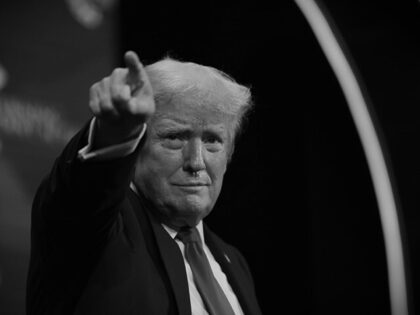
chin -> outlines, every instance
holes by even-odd
[[[211,212],[211,208],[210,205],[196,202],[186,202],[188,203],[184,203],[181,207],[178,207],[177,214],[177,216],[190,226],[194,226],[197,224],[203,219]]]

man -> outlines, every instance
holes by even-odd
[[[34,200],[32,218],[32,245],[27,294],[27,309],[29,314],[260,314],[251,275],[243,257],[236,249],[225,243],[207,228],[202,221],[211,211],[219,195],[228,162],[233,152],[235,136],[239,129],[242,117],[250,105],[250,91],[214,68],[166,59],[144,68],[135,53],[129,51],[125,56],[126,68],[116,68],[110,76],[91,86],[89,105],[95,117],[69,143],[40,187]]]

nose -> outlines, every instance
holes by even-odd
[[[191,173],[196,173],[206,168],[203,153],[203,144],[201,139],[191,139],[188,143],[184,150],[184,166],[183,164],[184,171]]]

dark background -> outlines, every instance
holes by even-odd
[[[216,67],[230,74],[241,83],[251,86],[256,104],[243,135],[238,140],[235,154],[225,178],[224,188],[214,211],[206,220],[213,229],[243,252],[250,264],[255,280],[259,300],[264,314],[390,314],[385,253],[377,205],[363,151],[351,117],[339,86],[307,23],[293,2],[286,1],[270,6],[257,2],[234,6],[209,4],[197,6],[152,4],[125,0],[106,10],[102,24],[94,29],[84,28],[74,20],[64,2],[49,0],[41,3],[21,0],[0,4],[0,64],[9,70],[9,82],[0,93],[0,108],[11,107],[11,98],[28,107],[47,108],[58,112],[68,134],[82,125],[89,117],[86,103],[89,86],[122,63],[123,52],[129,49],[136,51],[145,65],[167,56]],[[398,193],[408,262],[413,314],[420,314],[420,261],[419,250],[420,232],[419,197],[420,151],[419,147],[420,2],[412,0],[396,1],[330,1],[323,1],[343,37],[365,84],[379,125]],[[48,142],[44,137],[14,131],[0,125],[0,184],[3,188],[0,203],[1,228],[0,267],[0,314],[23,314],[24,285],[28,255],[30,201],[39,182],[68,138]],[[22,193],[16,197],[16,186]]]

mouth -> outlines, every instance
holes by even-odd
[[[187,187],[193,187],[206,186],[210,185],[208,183],[200,181],[201,182],[195,181],[191,181],[189,182],[177,183],[173,184],[174,186]]]
[[[189,192],[195,192],[199,191],[204,188],[210,185],[200,182],[187,182],[189,183],[175,184],[173,185],[180,189]]]

